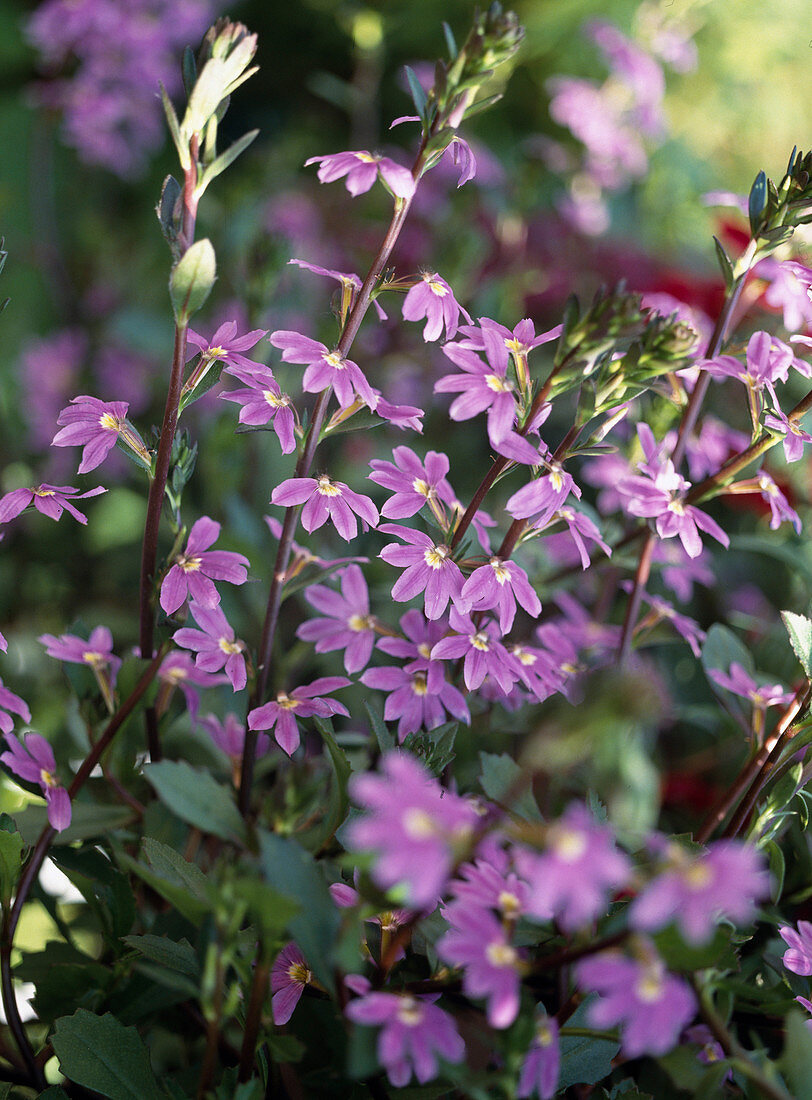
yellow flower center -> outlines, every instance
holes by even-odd
[[[425,480],[418,478],[414,478],[412,485],[413,490],[423,496],[428,500],[436,496],[435,490],[429,486]]]
[[[347,624],[352,631],[359,632],[366,630],[372,629],[372,619],[368,616],[362,616],[357,614],[352,616],[347,620]]]
[[[446,296],[449,290],[439,282],[436,275],[424,275],[423,277],[429,288],[434,295],[441,298]]]
[[[422,697],[427,694],[427,678],[425,672],[417,672],[413,675],[411,685],[413,693],[418,696]]]
[[[448,557],[449,557],[450,551],[448,547],[444,545],[437,545],[426,549],[424,552],[424,560],[429,567],[435,570],[441,569]]]
[[[199,571],[201,567],[202,562],[199,557],[191,557],[191,558],[181,555],[177,560],[177,564],[179,565],[183,572],[188,573]]]
[[[560,466],[552,466],[549,472],[549,477],[554,490],[557,492],[561,492],[563,485],[563,472]]]
[[[88,664],[92,667],[97,668],[104,666],[106,662],[106,658],[100,652],[87,650],[82,653],[82,658],[83,662]]]
[[[41,488],[33,490],[35,496],[40,497],[49,497],[54,495],[54,490]]]
[[[483,652],[488,652],[490,647],[490,641],[488,635],[484,632],[477,632],[471,639],[472,646],[476,649]]]
[[[421,1005],[415,998],[409,997],[403,997],[401,1006],[398,1008],[397,1015],[399,1021],[409,1027],[414,1027],[420,1024],[423,1018],[423,1010]]]
[[[212,361],[216,360],[220,360],[226,357],[227,353],[222,346],[218,346],[214,347],[210,347],[205,354],[206,358]]]
[[[648,967],[635,986],[635,992],[640,1000],[645,1003],[654,1003],[660,1000],[664,991],[661,969],[658,967]]]
[[[500,585],[504,585],[509,580],[510,574],[508,570],[501,559],[495,557],[490,559],[489,563],[493,569],[494,577]]]
[[[357,152],[354,154],[356,158],[363,163],[376,163],[376,158],[368,153],[362,152]]]
[[[306,985],[310,983],[312,979],[312,973],[305,964],[297,962],[290,965],[288,969],[288,976],[294,982],[299,984]]]
[[[498,907],[506,917],[513,918],[520,912],[520,903],[518,897],[511,891],[504,890],[500,892],[498,899]]]
[[[505,968],[511,968],[515,967],[517,959],[517,952],[511,945],[502,943],[497,941],[489,944],[486,949],[486,957],[493,966]]]
[[[50,772],[43,768],[40,772],[40,782],[49,788],[54,788],[58,786],[58,781]]]
[[[122,430],[122,424],[120,420],[109,413],[105,412],[99,419],[99,424],[103,429],[118,432]]]
[[[281,708],[291,710],[295,709],[299,705],[299,701],[291,698],[284,692],[279,692],[277,696],[277,703]]]
[[[520,645],[517,645],[512,648],[512,653],[519,661],[524,666],[531,666],[535,664],[537,659],[537,655],[533,654]]]
[[[668,510],[679,516],[683,516],[685,513],[683,503],[680,499],[676,499],[669,501]]]
[[[224,653],[231,655],[242,651],[242,645],[237,642],[233,642],[224,636],[218,640],[218,648]]]
[[[713,872],[705,860],[698,860],[691,863],[681,871],[681,876],[686,886],[691,890],[699,891],[705,889],[713,879]]]
[[[587,838],[583,832],[562,826],[554,826],[551,830],[551,846],[556,856],[564,862],[573,863],[582,857],[587,847]]]
[[[346,367],[346,362],[336,350],[325,355],[325,361],[331,366],[337,369],[342,370]]]
[[[330,480],[329,476],[323,475],[318,480],[317,491],[322,495],[330,497],[342,496],[342,490]]]
[[[511,392],[513,387],[511,383],[506,378],[493,374],[485,375],[485,382],[490,389],[495,392]]]
[[[425,659],[430,659],[431,648],[429,644],[424,642],[418,645],[417,649],[420,656]]]
[[[426,839],[437,835],[435,824],[430,815],[424,810],[412,806],[405,813],[403,819],[404,828],[408,836],[414,839]]]
[[[289,405],[289,397],[285,394],[278,396],[269,390],[263,391],[263,396],[266,402],[271,406],[277,408],[283,407]]]
[[[552,1032],[546,1021],[539,1024],[536,1033],[536,1041],[540,1047],[547,1048],[554,1042]]]

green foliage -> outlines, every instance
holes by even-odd
[[[134,1028],[125,1028],[109,1012],[100,1017],[79,1008],[73,1015],[57,1020],[52,1043],[63,1073],[77,1083],[95,1090],[111,1100],[161,1100],[162,1095],[152,1071],[147,1050]]]
[[[576,1084],[593,1084],[606,1077],[611,1070],[613,1060],[620,1048],[620,1043],[608,1037],[599,1039],[593,1035],[567,1034],[571,1030],[589,1028],[587,1018],[590,1004],[594,1002],[594,998],[587,998],[576,1010],[561,1031],[560,1045],[561,1065],[558,1087],[559,1091]]]
[[[205,832],[226,840],[244,842],[246,835],[245,825],[238,811],[230,789],[216,781],[209,772],[193,768],[181,761],[162,761],[145,767],[145,774],[163,803],[181,819]]]
[[[184,253],[172,270],[169,286],[171,300],[176,320],[179,325],[186,325],[193,314],[203,306],[213,288],[216,277],[216,260],[213,246],[209,239],[203,239],[191,245]]]

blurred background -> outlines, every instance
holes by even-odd
[[[0,228],[9,257],[0,281],[0,298],[11,298],[0,320],[0,492],[44,482],[110,490],[87,502],[88,527],[31,513],[7,527],[0,557],[0,624],[13,642],[3,668],[27,700],[38,694],[38,728],[60,725],[63,693],[42,690],[61,675],[34,640],[38,634],[110,625],[121,653],[137,635],[137,579],[146,492],[143,476],[117,452],[97,471],[77,479],[78,450],[49,448],[59,412],[78,393],[130,402],[130,415],[145,436],[161,415],[173,342],[167,287],[170,260],[154,211],[165,175],[178,172],[156,91],[162,79],[181,108],[180,60],[184,44],[197,45],[211,18],[226,13],[259,34],[259,73],[237,92],[222,127],[220,148],[256,126],[257,141],[208,191],[200,210],[197,235],[211,237],[218,257],[218,283],[194,328],[208,338],[225,319],[244,329],[298,328],[329,343],[336,333],[329,282],[288,264],[289,258],[363,275],[386,222],[389,200],[380,188],[353,200],[341,184],[321,187],[306,158],[347,149],[370,149],[410,164],[416,127],[389,123],[411,111],[403,65],[429,83],[434,59],[445,54],[442,19],[464,40],[474,8],[462,0],[381,0],[375,3],[184,0],[49,0],[39,6],[0,0]],[[625,279],[632,290],[667,293],[713,319],[724,289],[713,257],[712,233],[735,255],[746,237],[735,196],[745,194],[760,168],[779,179],[793,145],[812,146],[812,26],[807,0],[601,0],[519,0],[514,6],[528,33],[499,103],[463,129],[477,157],[478,177],[457,190],[459,167],[446,163],[427,176],[393,260],[399,276],[437,269],[475,317],[486,314],[510,326],[531,315],[538,330],[554,325],[570,292],[587,299],[599,285]],[[225,524],[221,546],[248,554],[257,583],[224,595],[224,607],[246,640],[258,637],[274,544],[262,519],[271,489],[293,466],[270,433],[233,436],[237,412],[214,392],[183,417],[201,447],[197,473],[187,494],[188,523],[205,513]],[[426,407],[426,447],[449,429],[443,410],[432,410],[432,386],[443,356],[399,323],[399,300],[389,300],[390,323],[366,322],[355,351],[390,400]],[[454,484],[462,500],[478,481],[487,458],[480,433],[465,425],[453,434]],[[381,452],[383,433],[359,433],[346,441],[334,476]],[[295,392],[301,370],[282,367],[279,383]],[[275,365],[278,357],[265,341],[252,356]],[[388,444],[413,441],[394,433]]]

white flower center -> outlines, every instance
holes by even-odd
[[[318,479],[317,490],[321,495],[332,497],[342,496],[342,491],[340,487],[331,481],[327,475],[323,475]]]
[[[437,545],[426,549],[424,552],[424,560],[429,567],[435,570],[442,568],[447,558],[449,557],[450,551],[448,547],[444,545]]]

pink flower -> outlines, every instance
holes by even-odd
[[[287,454],[295,451],[295,417],[290,397],[282,392],[269,368],[259,366],[255,369],[232,368],[228,372],[247,384],[245,388],[219,394],[221,399],[241,404],[238,420],[240,424],[259,426],[271,423],[280,442],[282,453]]]
[[[359,819],[351,820],[347,832],[349,848],[376,853],[371,872],[374,881],[383,889],[399,888],[405,904],[414,909],[432,909],[444,889],[458,852],[470,843],[477,816],[474,806],[445,788],[413,757],[402,752],[390,752],[382,760],[383,775],[355,773],[350,779],[349,791],[353,799],[368,812]]]
[[[693,1018],[696,1011],[696,999],[685,982],[668,973],[650,941],[640,941],[637,945],[636,958],[626,958],[618,952],[604,952],[576,963],[575,972],[578,983],[584,990],[596,990],[600,995],[600,999],[589,1007],[587,1018],[590,1026],[597,1028],[620,1026],[622,1050],[626,1057],[635,1058],[645,1054],[662,1055],[676,1045],[680,1033]]]
[[[518,872],[527,881],[529,888],[528,911],[538,919],[545,920],[554,915],[565,931],[574,931],[604,913],[609,895],[627,882],[631,872],[631,865],[627,857],[617,849],[610,828],[597,823],[583,804],[572,803],[558,821],[549,826],[546,832],[545,850],[539,853],[522,848],[517,849],[515,858]]]
[[[521,983],[522,955],[511,943],[503,925],[490,910],[458,901],[448,906],[443,913],[451,929],[437,942],[437,952],[442,959],[454,966],[463,968],[463,990],[468,997],[487,998],[487,1017],[489,1025],[499,1029],[511,1026],[518,1015]]]
[[[301,997],[305,987],[313,982],[313,976],[298,946],[291,941],[283,949],[272,965],[270,981],[272,993],[272,1014],[274,1023],[277,1027],[286,1024],[290,1019]]]
[[[464,657],[463,675],[466,687],[472,691],[480,687],[487,676],[498,685],[503,694],[508,694],[517,678],[515,671],[505,648],[499,640],[499,636],[492,619],[485,622],[474,623],[470,616],[462,614],[453,606],[450,613],[450,626],[454,632],[437,643],[431,651],[432,659],[457,660]]]
[[[330,518],[339,535],[347,541],[351,541],[357,535],[357,514],[365,525],[376,527],[379,518],[377,509],[369,497],[355,492],[344,483],[331,480],[326,474],[317,478],[294,478],[285,480],[272,491],[271,503],[287,507],[304,504],[301,517],[303,526],[310,532],[321,527]]]
[[[175,651],[168,654],[160,666],[157,676],[161,684],[156,702],[156,709],[160,715],[165,711],[174,689],[178,688],[183,695],[193,724],[196,720],[199,707],[199,694],[195,688],[217,686],[228,683],[228,678],[221,674],[208,673],[195,667],[190,655],[184,652]]]
[[[232,713],[228,713],[223,722],[212,714],[206,715],[200,719],[200,724],[208,733],[212,740],[231,760],[238,774],[244,750],[245,732],[245,723]],[[270,740],[265,733],[260,733],[257,738],[257,755],[264,755],[270,749]]]
[[[534,619],[542,612],[540,600],[528,581],[527,574],[513,561],[492,557],[488,563],[476,569],[464,583],[458,603],[460,607],[478,612],[498,608],[500,629],[504,635],[511,630],[516,612],[517,596],[522,609]]]
[[[360,566],[351,565],[341,572],[341,594],[323,585],[314,585],[305,590],[305,598],[310,605],[327,617],[309,619],[298,628],[297,637],[315,643],[316,652],[321,653],[345,649],[344,663],[347,673],[357,673],[369,663],[375,640],[375,619],[370,614],[368,589]]]
[[[560,1051],[558,1039],[558,1024],[555,1018],[543,1014],[537,1019],[535,1034],[521,1067],[516,1093],[517,1100],[525,1100],[535,1095],[542,1100],[552,1100],[556,1093],[560,1066]]]
[[[354,1022],[369,1026],[381,1026],[377,1047],[378,1057],[394,1087],[399,1088],[408,1084],[413,1073],[422,1085],[431,1080],[438,1074],[437,1055],[452,1063],[461,1063],[465,1052],[464,1044],[451,1017],[433,1003],[440,995],[414,996],[378,992],[368,994],[350,1002],[345,1009],[345,1015]]]
[[[183,627],[172,636],[177,645],[196,651],[195,666],[202,671],[212,673],[224,670],[235,692],[241,690],[246,686],[247,678],[246,664],[244,655],[245,643],[235,639],[235,633],[220,607],[208,608],[192,601],[189,611],[201,629]]]
[[[32,503],[38,512],[56,521],[60,519],[64,509],[83,525],[87,523],[87,517],[73,506],[72,500],[76,500],[96,496],[107,491],[101,486],[83,493],[69,486],[55,486],[43,483],[38,488],[22,488],[11,491],[0,499],[0,523],[5,523],[18,516]]]
[[[307,364],[303,379],[303,387],[306,392],[319,393],[332,386],[339,404],[343,409],[353,405],[357,397],[373,411],[377,407],[378,399],[360,368],[353,362],[342,357],[337,350],[330,351],[325,345],[299,333],[287,330],[277,330],[272,333],[269,339],[272,344],[283,351],[282,358],[284,362]]]
[[[150,457],[143,441],[126,417],[129,406],[127,402],[103,402],[94,397],[85,395],[71,399],[71,404],[60,412],[57,423],[63,426],[51,441],[54,446],[69,446],[82,445],[84,449],[78,473],[86,473],[100,465],[120,437],[148,466]]]
[[[267,334],[267,330],[253,330],[241,336],[237,336],[237,322],[229,321],[220,326],[209,341],[190,329],[187,334],[187,342],[197,347],[201,355],[210,363],[218,361],[224,363],[226,371],[235,366],[247,370],[264,370],[264,365],[249,359],[241,353],[252,348]]]
[[[349,313],[354,304],[357,293],[361,288],[362,284],[360,277],[353,273],[347,273],[321,267],[299,259],[290,259],[287,263],[296,265],[315,274],[336,280],[342,287],[342,314]],[[376,298],[372,303],[380,320],[387,321],[387,315]]]
[[[664,862],[656,876],[635,899],[630,910],[630,925],[637,929],[652,931],[674,920],[690,943],[702,943],[712,936],[717,918],[723,916],[736,923],[743,923],[752,919],[756,908],[755,901],[769,894],[769,875],[763,865],[762,857],[753,847],[737,841],[718,841],[708,846],[708,850],[693,855],[674,842],[663,847]]]
[[[10,733],[14,724],[13,720],[7,712],[17,714],[26,723],[30,723],[31,719],[30,709],[24,700],[4,686],[0,679],[0,730],[4,733]]]
[[[708,676],[719,686],[752,702],[754,706],[763,710],[770,706],[785,706],[793,699],[793,693],[786,691],[778,684],[758,686],[755,681],[739,662],[732,662],[729,674],[717,669],[709,669]]]
[[[789,421],[788,417],[780,409],[776,409],[775,414],[767,414],[764,420],[765,426],[774,430],[784,435],[783,446],[786,461],[790,463],[798,461],[803,457],[804,443],[812,442],[812,435],[800,427],[796,421]]]
[[[228,551],[212,551],[207,549],[219,538],[220,524],[207,517],[200,517],[192,527],[185,551],[176,557],[161,585],[160,605],[167,614],[172,614],[190,597],[204,608],[214,608],[221,600],[213,581],[225,581],[237,585],[245,583],[250,562],[243,555]]]
[[[92,670],[109,709],[113,711],[113,691],[117,673],[123,661],[112,654],[113,640],[110,630],[102,625],[92,631],[87,641],[77,636],[66,634],[58,637],[48,634],[38,637],[39,642],[46,646],[46,651],[49,656],[62,661],[89,665]]]
[[[59,783],[55,776],[56,764],[53,751],[49,743],[39,734],[32,732],[26,733],[24,746],[12,733],[6,732],[4,736],[9,749],[0,756],[0,762],[4,763],[15,775],[28,782],[38,783],[47,802],[48,819],[52,828],[61,832],[69,826],[72,814],[71,803],[68,793]]]
[[[312,157],[305,162],[306,167],[315,163],[319,164],[318,177],[321,183],[332,182],[346,176],[346,188],[354,196],[367,192],[372,187],[379,175],[392,193],[399,198],[410,198],[415,191],[415,182],[410,171],[389,158],[370,154],[365,151],[348,151],[334,154]]]
[[[812,976],[812,923],[802,920],[797,923],[797,931],[789,926],[779,927],[779,933],[788,946],[788,950],[784,953],[782,961],[785,968],[801,976]]]
[[[350,681],[343,677],[325,677],[315,680],[310,684],[293,689],[290,693],[278,692],[276,700],[255,708],[248,713],[248,727],[252,730],[275,730],[274,735],[278,744],[290,757],[298,747],[300,742],[300,734],[295,715],[301,718],[314,716],[327,717],[337,714],[348,715],[347,709],[339,701],[321,697],[349,685]]]
[[[398,524],[384,524],[380,529],[383,533],[397,535],[408,545],[389,544],[382,549],[379,556],[389,564],[406,568],[391,590],[393,599],[404,602],[423,592],[426,618],[433,620],[439,618],[450,600],[459,596],[463,583],[463,575],[451,556],[451,551],[447,545],[435,542],[429,535]]]
[[[415,452],[405,446],[397,446],[392,453],[395,463],[379,460],[372,460],[369,465],[373,472],[369,475],[369,479],[394,493],[384,504],[380,513],[387,518],[394,519],[407,518],[417,513],[427,503],[440,523],[445,517],[442,504],[452,505],[454,498],[453,490],[446,478],[449,468],[449,460],[445,454],[429,450],[422,462]]]
[[[543,527],[562,506],[571,493],[580,499],[581,491],[570,474],[565,471],[558,463],[550,461],[547,465],[547,474],[535,479],[516,492],[508,499],[505,508],[515,519],[530,519],[534,527]]]
[[[439,339],[445,327],[446,339],[451,339],[457,331],[460,312],[462,312],[470,322],[470,318],[455,299],[451,288],[447,282],[436,273],[424,273],[421,278],[407,293],[403,303],[402,312],[403,318],[408,321],[417,321],[425,317],[426,319],[423,335],[424,341],[433,341]]]
[[[398,720],[398,738],[401,743],[408,734],[422,729],[433,730],[446,721],[447,713],[470,725],[470,713],[463,694],[445,679],[440,661],[425,662],[427,667],[420,667],[421,662],[414,661],[404,668],[391,666],[368,669],[361,677],[361,682],[368,686],[388,693],[384,708],[384,720],[390,721]]]

